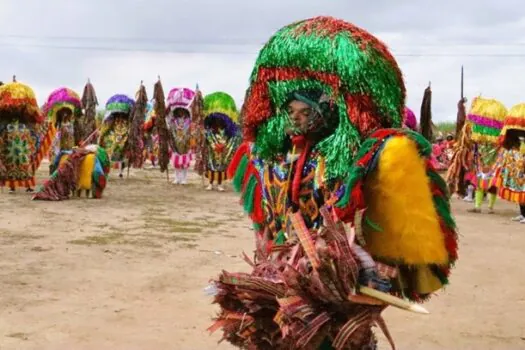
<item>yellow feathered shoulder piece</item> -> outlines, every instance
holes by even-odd
[[[375,255],[393,262],[400,262],[411,265],[428,264],[435,264],[444,265],[448,264],[449,258],[443,242],[443,236],[439,222],[439,218],[433,203],[430,180],[427,176],[425,160],[419,154],[416,142],[405,136],[394,136],[386,142],[379,158],[376,169],[369,175],[365,183],[365,196],[368,208],[367,217],[378,226],[379,230],[369,226],[365,226],[365,237],[369,251]]]
[[[450,268],[457,257],[457,238],[454,221],[451,217],[446,185],[443,179],[435,172],[429,161],[431,146],[422,136],[414,132],[389,129],[376,132],[364,144],[350,178],[346,205],[357,210],[361,207],[364,212],[364,222],[362,226],[364,246],[375,259],[398,268],[399,272],[398,286],[394,286],[394,290],[414,300],[421,300],[442,287],[446,283]],[[352,204],[353,199],[363,202],[359,205]]]

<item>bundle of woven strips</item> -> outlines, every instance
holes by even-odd
[[[258,350],[267,349],[376,349],[376,341],[371,329],[375,325],[379,325],[394,349],[393,342],[380,315],[386,306],[377,300],[359,294],[359,281],[363,271],[372,270],[379,272],[379,277],[386,280],[395,277],[396,272],[393,268],[375,263],[361,247],[353,243],[354,237],[341,222],[334,222],[327,208],[323,207],[321,211],[325,219],[325,226],[316,232],[308,231],[299,213],[290,217],[297,236],[285,245],[274,247],[271,260],[255,263],[244,257],[253,268],[251,273],[230,273],[223,271],[218,281],[213,281],[216,289],[215,302],[220,305],[221,310],[213,325],[208,329],[212,332],[223,328],[223,339],[242,349]]]

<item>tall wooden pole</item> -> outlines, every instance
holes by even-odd
[[[456,126],[456,133],[455,138],[457,143],[462,136],[463,128],[466,121],[466,117],[465,104],[466,100],[464,94],[464,68],[462,64],[461,69],[461,98],[458,104],[458,108]],[[458,194],[462,197],[467,194],[467,185],[465,179],[466,170],[462,165],[459,171],[459,177],[458,181],[457,190]]]
[[[464,68],[462,64],[461,69],[461,99],[465,98],[464,97]]]

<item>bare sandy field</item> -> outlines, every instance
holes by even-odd
[[[128,179],[112,178],[102,200],[73,199],[61,202],[38,202],[22,191],[15,194],[0,193],[0,349],[128,349],[234,349],[228,344],[217,344],[221,334],[209,335],[206,331],[216,310],[202,288],[223,269],[231,271],[249,270],[239,255],[244,251],[251,256],[253,238],[249,223],[230,188],[224,193],[203,191],[200,178],[192,175],[190,185],[183,187],[167,184],[165,176],[157,170],[132,171]],[[461,236],[459,261],[453,273],[450,286],[426,305],[432,314],[427,316],[410,314],[396,309],[387,310],[385,317],[399,349],[525,349],[525,266],[525,225],[510,222],[509,217],[516,215],[517,208],[504,202],[498,202],[496,215],[466,213],[471,204],[456,200],[453,204]],[[39,171],[40,182],[45,178],[46,166]],[[389,348],[383,341],[382,348]]]

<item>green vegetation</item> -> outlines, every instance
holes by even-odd
[[[450,133],[453,134],[455,133],[456,125],[456,123],[454,122],[440,122],[435,124],[437,130],[445,135]]]

